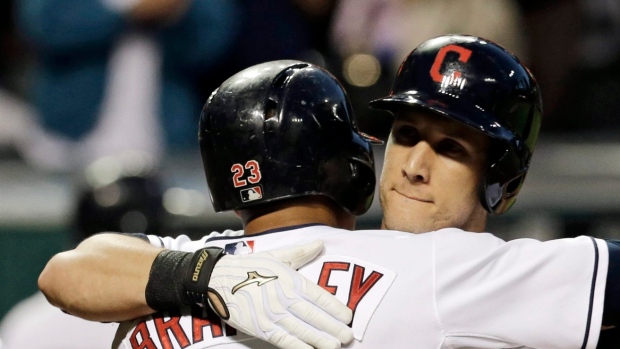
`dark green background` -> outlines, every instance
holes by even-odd
[[[11,307],[21,300],[37,291],[37,277],[51,256],[58,252],[69,248],[69,234],[67,230],[60,228],[18,227],[3,227],[0,230],[0,272],[0,318],[4,317]]]

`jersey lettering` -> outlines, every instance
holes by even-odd
[[[440,71],[443,63],[448,52],[455,52],[459,54],[459,61],[466,63],[469,59],[473,51],[457,45],[449,45],[440,49],[431,68],[430,74],[434,82],[441,83],[443,80],[443,75]],[[453,74],[456,79],[461,76],[460,72],[456,71]]]
[[[301,271],[306,275],[317,275],[317,284],[335,296],[353,311],[353,319],[350,325],[353,330],[355,339],[362,341],[369,323],[381,301],[396,278],[396,273],[392,270],[376,264],[355,257],[340,255],[326,255],[316,258],[312,264],[305,266]]]
[[[355,315],[355,310],[362,299],[379,280],[384,274],[374,271],[364,280],[365,267],[354,264],[350,284],[349,295],[347,305],[353,312]],[[333,271],[343,271],[348,272],[350,269],[351,263],[339,262],[324,262],[321,270],[318,285],[322,287],[335,296],[338,290],[338,286],[334,286],[329,284],[330,277]]]
[[[351,290],[349,294],[349,299],[347,305],[353,312],[355,315],[355,310],[362,299],[370,290],[383,276],[381,273],[374,271],[364,280],[363,277],[365,272],[365,268],[358,265],[354,265],[353,277],[351,281]]]
[[[375,311],[396,277],[395,272],[382,266],[349,256],[320,256],[315,262],[304,267],[303,272],[306,276],[318,278],[317,284],[335,296],[352,310],[354,316],[351,325],[356,339],[361,341]],[[132,349],[145,349],[206,348],[226,343],[250,341],[255,339],[228,326],[209,309],[192,309],[191,316],[182,317],[178,312],[165,317],[160,314],[152,316],[150,320],[143,320],[138,323],[129,337],[129,341]]]
[[[218,340],[214,345],[221,344],[222,340],[229,341],[228,337],[237,336],[237,330],[227,325],[212,311],[197,308],[191,310],[191,322],[181,322],[185,319],[178,312],[170,314],[170,317],[165,317],[161,314],[154,315],[151,321],[143,320],[138,323],[129,337],[129,342],[132,349],[163,349],[186,348],[191,345],[210,340]],[[151,332],[156,332],[157,337],[162,345],[157,345],[151,337]],[[234,337],[239,341],[253,339],[247,335],[242,338]],[[178,345],[174,345],[170,333]],[[191,333],[191,342],[188,338]]]
[[[203,317],[202,314],[203,309],[192,309],[192,338],[193,344],[204,340],[204,328],[209,327],[213,338],[220,337],[224,335],[222,326],[221,321],[214,313],[210,312],[207,313],[207,316]]]
[[[350,267],[350,263],[336,262],[325,262],[322,267],[318,283],[319,287],[320,286],[332,294],[335,295],[337,292],[338,286],[333,286],[328,284],[332,271],[348,271]]]
[[[174,348],[172,344],[169,332],[173,335],[176,341],[181,347],[181,348],[185,348],[190,345],[189,339],[183,330],[179,322],[181,318],[180,318],[179,314],[170,315],[172,316],[167,321],[162,317],[158,316],[154,318],[155,327],[161,343],[164,349],[172,349]]]
[[[136,327],[132,333],[129,340],[131,345],[131,349],[157,349],[151,338],[147,327],[145,322],[141,321]]]

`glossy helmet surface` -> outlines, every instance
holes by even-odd
[[[417,47],[402,63],[389,95],[371,102],[372,107],[395,112],[403,106],[415,106],[438,113],[476,129],[494,139],[493,145],[502,149],[492,149],[499,154],[492,157],[480,188],[482,206],[488,211],[501,214],[513,205],[527,173],[541,123],[542,111],[542,101],[539,86],[530,71],[514,55],[495,43],[478,37],[462,35],[446,35],[429,40]]]
[[[326,195],[349,212],[358,215],[367,211],[373,199],[376,180],[370,137],[359,133],[349,100],[341,84],[323,68],[302,61],[282,60],[259,64],[248,68],[232,76],[213,92],[204,106],[199,123],[199,140],[206,177],[215,211],[246,209],[259,204],[290,198],[311,195]]]

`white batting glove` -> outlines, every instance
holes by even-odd
[[[292,349],[337,349],[353,340],[353,331],[347,325],[352,319],[352,311],[328,292],[295,271],[316,257],[323,248],[323,241],[317,240],[310,243],[247,255],[226,255],[215,264],[208,286],[208,296],[210,305],[216,313],[230,325],[243,332],[271,343],[281,348]]]

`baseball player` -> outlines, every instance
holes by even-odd
[[[528,69],[514,56],[495,43],[473,36],[447,35],[432,39],[420,45],[403,61],[388,96],[371,102],[371,106],[391,112],[395,117],[386,149],[385,158],[380,184],[380,198],[383,211],[382,228],[421,233],[447,227],[455,227],[470,231],[481,232],[485,230],[488,213],[502,214],[513,205],[526,176],[541,124],[542,104],[539,87]]]
[[[367,200],[348,202],[350,188],[367,188],[362,183],[372,183],[363,173],[373,174],[365,149],[355,142],[354,126],[335,122],[352,119],[318,103],[328,99],[314,91],[330,91],[307,71],[316,68],[297,62],[277,62],[260,65],[240,73],[223,84],[207,103],[201,120],[200,139],[205,168],[214,206],[217,211],[236,209],[243,219],[247,237],[188,241],[184,238],[164,240],[164,248],[191,252],[206,245],[224,248],[243,240],[256,251],[319,239],[325,242],[325,252],[315,261],[300,269],[302,273],[336,295],[354,311],[352,326],[356,340],[350,347],[376,348],[383,344],[398,348],[413,343],[422,348],[485,347],[489,348],[522,347],[562,348],[595,346],[598,330],[586,329],[592,288],[595,251],[607,249],[605,242],[586,238],[545,243],[523,240],[506,243],[486,234],[476,235],[450,229],[422,235],[403,234],[390,231],[347,231],[324,226],[290,226],[283,231],[280,219],[288,217],[310,205],[320,205],[333,216],[359,213],[358,204]],[[261,342],[234,331],[230,334],[218,320],[187,311],[181,314],[165,312],[137,320],[120,332],[126,337],[118,344],[121,348],[168,347],[206,348],[218,345],[233,347],[261,347]],[[212,304],[225,303],[214,307],[225,320],[230,313],[248,311],[252,303],[262,301],[247,289],[257,286],[272,290],[264,292],[275,297],[279,293],[268,270],[255,266],[238,275],[228,275],[211,279],[210,288],[222,288],[212,300]],[[575,251],[565,254],[561,251],[576,243],[583,248],[579,263],[589,260],[583,274],[583,293],[574,299],[566,299],[566,289],[575,286],[573,273],[559,281],[556,268],[573,259]],[[236,186],[234,170],[229,176],[226,170],[247,163],[254,172],[237,179],[253,179],[254,183]],[[248,202],[240,192],[260,185],[264,202]],[[268,133],[270,116],[278,119],[278,128]],[[331,202],[316,198],[315,194],[329,197],[342,208],[334,208]],[[294,224],[317,223],[317,212],[311,217]],[[557,315],[555,306],[574,308],[565,314]],[[245,300],[246,304],[225,300],[229,296]],[[302,139],[305,147],[286,146]],[[578,337],[566,328],[582,328]],[[262,331],[258,325],[250,334],[259,336]],[[300,109],[302,100],[312,107]],[[540,294],[551,292],[551,301]],[[159,244],[161,240],[151,236],[152,243]],[[583,324],[557,322],[577,320]],[[304,91],[313,91],[313,96],[304,95]],[[337,177],[321,177],[323,172]],[[572,307],[582,303],[581,311]],[[313,187],[295,187],[312,183]],[[189,252],[175,252],[189,257]],[[330,165],[330,171],[321,170]]]
[[[262,233],[255,236],[199,240],[148,238],[152,243],[179,251],[149,248],[156,252],[146,293],[160,295],[150,308],[168,311],[137,322],[127,331],[128,337],[118,344],[129,348],[182,347],[200,348],[219,345],[259,347],[264,344],[227,328],[202,311],[179,314],[168,307],[191,293],[193,301],[206,309],[206,298],[219,316],[238,329],[277,344],[279,332],[256,318],[238,323],[252,308],[275,304],[294,306],[285,284],[294,283],[295,273],[274,274],[271,256],[282,251],[268,252],[264,249],[321,239],[327,242],[323,255],[299,271],[342,299],[354,312],[352,327],[356,339],[353,348],[385,346],[387,333],[393,346],[417,344],[421,347],[595,347],[603,315],[616,312],[603,300],[607,280],[617,279],[607,274],[608,258],[616,256],[604,241],[584,237],[543,243],[532,240],[504,242],[488,234],[471,234],[451,229],[420,235],[381,231],[354,232],[326,227],[326,225],[352,229],[354,214],[363,213],[371,201],[374,173],[368,140],[357,132],[346,100],[336,102],[320,93],[330,93],[325,80],[311,75],[322,70],[302,62],[276,62],[247,69],[225,82],[210,99],[201,118],[201,146],[215,210],[236,209],[243,220],[246,234]],[[147,251],[146,245],[137,239],[102,235],[69,254],[87,261],[91,252],[114,247],[114,240],[123,242],[116,251]],[[208,291],[193,288],[178,280],[204,277],[196,267],[214,263],[210,283],[205,277],[200,284],[209,284]],[[242,240],[255,251],[250,255],[220,257],[222,251]],[[249,200],[241,191],[258,188],[263,201]],[[449,125],[446,138],[462,135],[463,129]],[[303,247],[320,253],[320,244],[309,242]],[[329,348],[324,338],[311,345]],[[252,259],[254,264],[245,263],[243,268],[228,268]],[[163,289],[181,290],[170,296]],[[291,146],[303,140],[303,148]],[[281,314],[281,324],[290,317]]]

